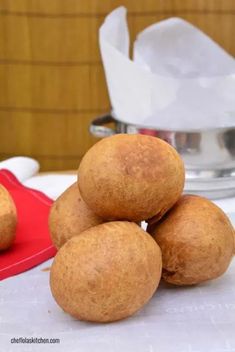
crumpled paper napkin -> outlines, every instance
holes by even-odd
[[[181,18],[171,18],[152,25],[139,33],[133,47],[133,60],[129,55],[129,35],[126,17],[126,11],[125,7],[119,7],[106,17],[104,22],[99,31],[99,37],[100,47],[109,93],[114,115],[119,121],[161,129],[186,130],[204,129],[218,127],[235,127],[235,60],[210,38],[196,27]]]

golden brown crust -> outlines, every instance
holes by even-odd
[[[226,214],[214,204],[208,200],[202,197],[190,195],[184,195],[176,204],[164,217],[160,222],[149,226],[147,230],[155,239],[161,248],[163,260],[163,278],[168,282],[177,285],[190,285],[195,284],[218,277],[224,273],[228,267],[233,255],[234,247],[233,228]]]
[[[234,240],[234,255],[235,253],[235,230],[233,226],[233,230]]]
[[[89,208],[83,200],[81,196],[78,188],[77,183],[74,183],[55,201],[51,209],[49,217],[49,227],[51,235],[52,240],[56,248],[60,248],[67,240],[74,236],[79,234],[83,231],[90,227],[97,225],[104,221],[92,211]]]
[[[68,313],[81,320],[101,322],[109,322],[125,318],[133,314],[149,301],[157,287],[161,276],[161,252],[153,239],[136,224],[127,222],[108,222],[84,231],[80,236],[73,237],[60,249],[55,258],[51,269],[50,284],[53,296],[59,305]]]
[[[178,199],[183,191],[184,181],[184,168],[183,163],[178,154],[169,144],[155,137],[143,135],[133,135],[119,134],[102,140],[93,146],[84,156],[79,167],[79,188],[84,200],[95,213],[108,220],[121,220],[125,219],[133,221],[140,221],[158,215],[158,217],[162,216]]]
[[[1,185],[0,186],[0,250],[4,250],[9,248],[12,244],[15,238],[16,229],[17,221],[17,217],[16,208],[14,203],[8,191]]]

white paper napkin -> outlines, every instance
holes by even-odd
[[[56,174],[44,175],[40,175],[30,178],[24,182],[24,185],[28,187],[36,189],[44,193],[49,197],[53,199],[55,199],[59,197],[67,188],[75,182],[76,182],[77,176],[76,174],[72,175],[68,175],[64,174],[59,175],[55,173]]]
[[[21,156],[17,156],[19,157],[13,157],[0,162],[0,169],[6,169],[12,172],[18,179],[18,180],[22,182],[38,173],[40,166],[37,160],[36,160],[32,158]]]
[[[133,61],[129,57],[129,36],[126,18],[126,11],[125,7],[120,7],[107,16],[99,31],[100,48],[110,97],[115,117],[120,121],[164,129],[173,129],[177,130],[235,126],[235,60],[220,47],[201,31],[189,23],[179,18],[172,18],[160,22],[149,27],[139,34],[134,44]]]

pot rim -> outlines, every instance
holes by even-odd
[[[201,129],[197,128],[198,129],[191,128],[193,129],[183,129],[185,130],[179,129],[174,129],[169,127],[168,129],[164,128],[159,128],[155,126],[156,127],[142,125],[140,124],[135,124],[131,122],[126,121],[122,121],[117,118],[115,113],[111,109],[110,117],[112,117],[114,121],[112,122],[115,122],[126,125],[126,126],[130,126],[134,127],[138,129],[143,129],[152,130],[157,132],[170,133],[168,132],[175,133],[184,133],[188,134],[195,133],[210,133],[215,132],[234,131],[235,133],[235,125],[230,127],[215,127],[211,128],[209,127]]]

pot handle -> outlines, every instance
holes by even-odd
[[[89,127],[89,130],[92,135],[99,138],[107,137],[113,135],[117,133],[116,130],[109,127],[104,126],[109,123],[114,123],[116,122],[114,118],[109,114],[108,114],[98,117],[92,121]]]

